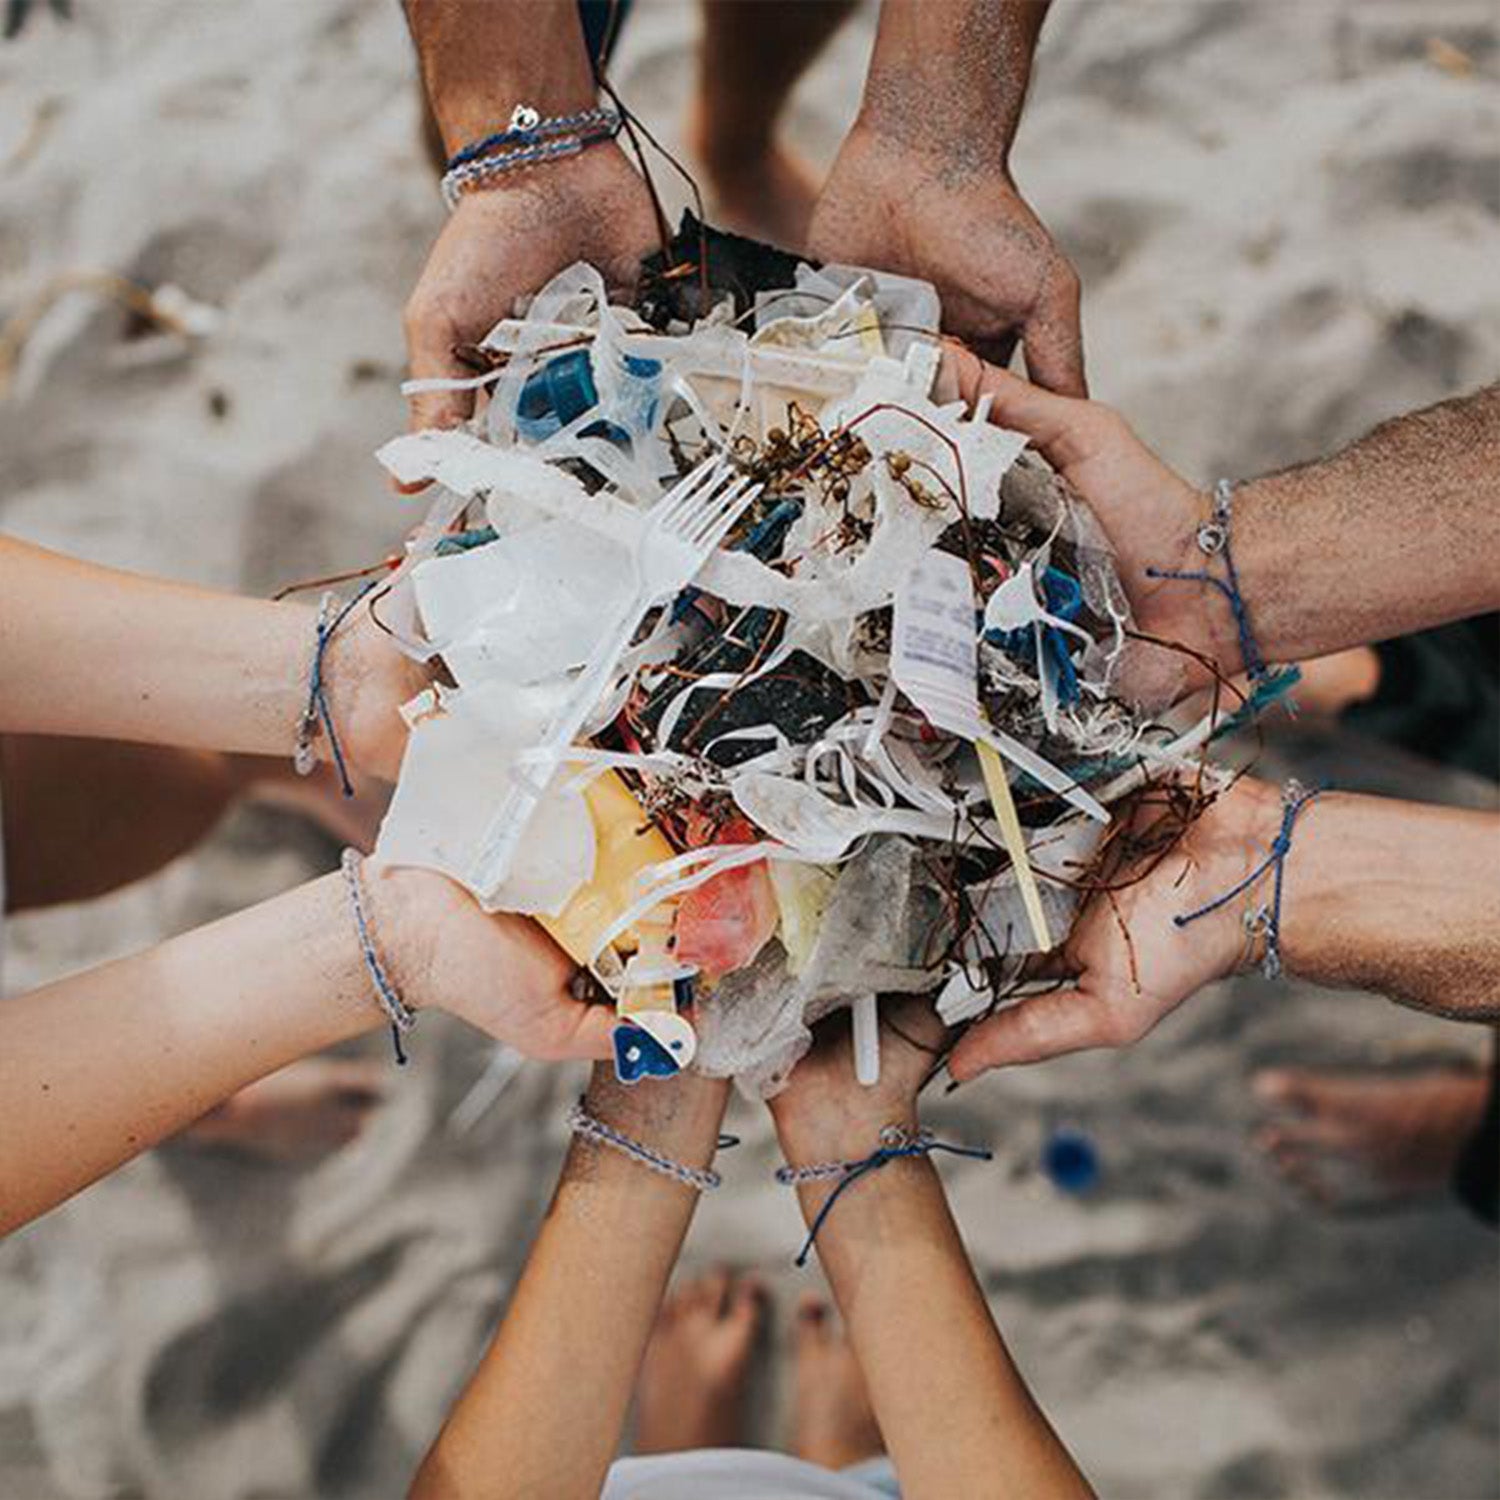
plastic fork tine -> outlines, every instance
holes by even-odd
[[[662,499],[650,514],[648,521],[656,527],[674,529],[677,518],[696,504],[700,496],[716,486],[727,469],[721,457],[704,461]]]
[[[697,530],[702,517],[712,511],[719,498],[732,483],[735,477],[732,471],[725,470],[710,476],[711,482],[700,487],[664,518],[657,528],[660,533],[685,538]]]
[[[722,505],[711,523],[701,533],[693,545],[704,551],[715,551],[737,521],[760,494],[761,486],[742,481],[729,492],[726,502]]]

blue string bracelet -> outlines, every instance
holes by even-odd
[[[552,136],[578,133],[599,126],[615,125],[619,118],[613,108],[597,107],[563,116],[543,117],[532,105],[517,104],[506,128],[464,146],[446,162],[445,171],[449,172],[507,146],[528,144]]]
[[[818,1181],[837,1180],[837,1186],[818,1211],[794,1263],[799,1268],[804,1267],[825,1221],[841,1195],[859,1179],[897,1160],[921,1156],[928,1157],[935,1152],[988,1161],[994,1158],[989,1149],[941,1142],[927,1129],[908,1130],[899,1125],[888,1125],[880,1131],[878,1148],[864,1159],[811,1164],[800,1167],[782,1166],[776,1170],[775,1179],[781,1185],[794,1187]]]
[[[709,1168],[694,1168],[678,1162],[613,1128],[590,1113],[584,1098],[580,1097],[567,1114],[567,1123],[572,1134],[618,1152],[659,1174],[670,1178],[700,1193],[716,1189],[722,1185],[721,1175]]]
[[[407,1065],[408,1059],[402,1045],[402,1036],[415,1025],[416,1013],[404,1002],[382,963],[371,933],[365,909],[360,871],[363,858],[354,850],[346,847],[341,858],[341,868],[366,970],[370,978],[376,1000],[390,1025],[397,1065]]]
[[[1226,578],[1221,579],[1206,571],[1173,571],[1148,567],[1145,574],[1149,578],[1203,583],[1213,588],[1224,597],[1234,618],[1243,664],[1252,683],[1257,683],[1268,674],[1269,670],[1254,637],[1232,552],[1231,535],[1233,485],[1226,479],[1219,479],[1213,491],[1211,518],[1197,527],[1196,542],[1206,559],[1222,556]]]
[[[1289,780],[1283,790],[1283,808],[1280,828],[1266,857],[1240,881],[1218,898],[1191,912],[1173,917],[1174,926],[1181,928],[1202,917],[1220,909],[1256,884],[1268,873],[1273,873],[1273,887],[1270,901],[1246,910],[1244,922],[1249,941],[1264,940],[1265,952],[1260,968],[1265,978],[1276,979],[1284,973],[1280,939],[1285,862],[1290,851],[1294,827],[1300,814],[1325,788],[1307,789],[1295,780]]]
[[[299,776],[309,776],[317,767],[315,741],[320,733],[326,733],[343,795],[352,798],[354,790],[329,703],[325,673],[326,654],[334,635],[356,606],[380,581],[373,580],[344,604],[338,605],[337,596],[330,592],[321,599],[315,626],[315,643],[310,668],[307,700],[298,724],[293,760],[294,769]]]
[[[472,156],[447,170],[441,180],[441,191],[446,206],[452,211],[464,193],[485,187],[491,179],[509,172],[578,154],[588,146],[614,139],[621,128],[621,118],[612,111],[592,111],[589,123],[557,133],[532,132],[506,150]]]

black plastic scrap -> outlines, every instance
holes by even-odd
[[[732,297],[737,318],[752,311],[757,292],[794,288],[799,263],[817,267],[821,263],[703,223],[687,209],[666,252],[658,251],[643,260],[634,309],[654,328],[664,333],[674,323],[691,325],[706,315],[726,294]]]

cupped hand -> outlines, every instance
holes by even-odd
[[[990,421],[1024,434],[1092,511],[1110,542],[1138,631],[1221,661],[1226,672],[1239,668],[1238,646],[1232,635],[1232,618],[1204,589],[1149,575],[1151,571],[1190,571],[1203,568],[1204,559],[1195,542],[1197,527],[1209,515],[1209,500],[1146,447],[1118,411],[1096,401],[1058,396],[979,359],[973,352],[951,343],[946,347],[939,391],[972,402],[985,394],[991,397]],[[1181,694],[1213,682],[1214,673],[1202,662],[1184,653]],[[1154,658],[1127,661],[1120,685],[1127,694],[1140,686]]]
[[[406,1003],[414,1009],[436,1008],[448,1011],[528,1057],[544,1060],[609,1057],[612,1051],[613,1007],[581,1002],[571,990],[578,968],[533,920],[509,913],[486,914],[466,891],[432,871],[391,867],[367,860],[362,871],[373,936]]]
[[[794,1141],[802,1154],[812,1151],[829,1156],[863,1155],[874,1149],[881,1129],[888,1125],[915,1125],[917,1092],[936,1063],[946,1032],[930,997],[888,998],[881,1001],[880,1075],[876,1085],[862,1085],[855,1076],[850,1011],[840,1011],[816,1028],[814,1045],[793,1070],[784,1089],[768,1102],[783,1142]]]
[[[369,599],[356,604],[326,650],[324,661],[325,682],[331,713],[352,778],[373,777],[392,784],[396,781],[409,732],[399,709],[432,682],[429,667],[408,657],[374,618]],[[315,745],[322,760],[333,759],[327,734],[319,734]]]
[[[1080,397],[1086,392],[1077,275],[1002,167],[962,165],[939,154],[913,149],[871,128],[857,125],[846,139],[815,208],[809,236],[809,253],[824,261],[871,267],[928,280],[939,292],[946,329],[1003,366],[1020,340],[1031,379],[1050,389]]]
[[[1243,914],[1254,896],[1247,894],[1181,928],[1172,921],[1221,896],[1243,878],[1271,845],[1280,823],[1280,798],[1273,787],[1243,779],[1219,797],[1166,855],[1146,854],[1107,875],[1109,889],[1088,897],[1068,938],[1048,966],[1064,977],[1063,988],[1022,1000],[972,1028],[957,1044],[948,1063],[952,1078],[963,1082],[995,1067],[1036,1062],[1083,1049],[1129,1046],[1206,984],[1236,971],[1250,956]],[[1162,812],[1159,794],[1144,793],[1123,823],[1128,834],[1147,843]]]
[[[489,188],[465,193],[435,243],[405,310],[404,323],[411,374],[414,378],[462,378],[476,373],[458,351],[480,342],[497,322],[514,314],[517,298],[535,293],[558,272],[581,260],[598,267],[611,289],[633,287],[641,258],[659,242],[657,224],[647,185],[615,143],[590,146],[576,156],[500,177]],[[421,393],[410,398],[410,425],[414,429],[455,426],[473,414],[473,391]]]

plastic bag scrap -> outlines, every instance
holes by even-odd
[[[936,401],[938,301],[930,285],[859,268],[814,266],[687,218],[669,257],[647,264],[636,307],[612,306],[594,269],[574,265],[486,337],[488,406],[469,428],[397,437],[378,456],[396,478],[440,487],[380,610],[408,651],[443,664],[448,682],[409,704],[410,746],[376,852],[390,861],[436,868],[469,887],[487,909],[533,914],[606,985],[617,1005],[617,1063],[624,1077],[668,1075],[689,1060],[756,1093],[778,1088],[821,1017],[868,994],[933,993],[956,1019],[994,1004],[1027,952],[1065,931],[1073,909],[1064,868],[1085,862],[1109,814],[1091,790],[1167,750],[1147,710],[1112,690],[1130,618],[1105,540],[1086,509],[986,411]],[[706,460],[738,471],[754,484],[753,500],[683,590],[649,605],[559,765],[538,751],[583,667],[639,613],[637,560],[653,505]],[[517,857],[497,885],[479,878],[479,842],[519,788],[530,814]]]

